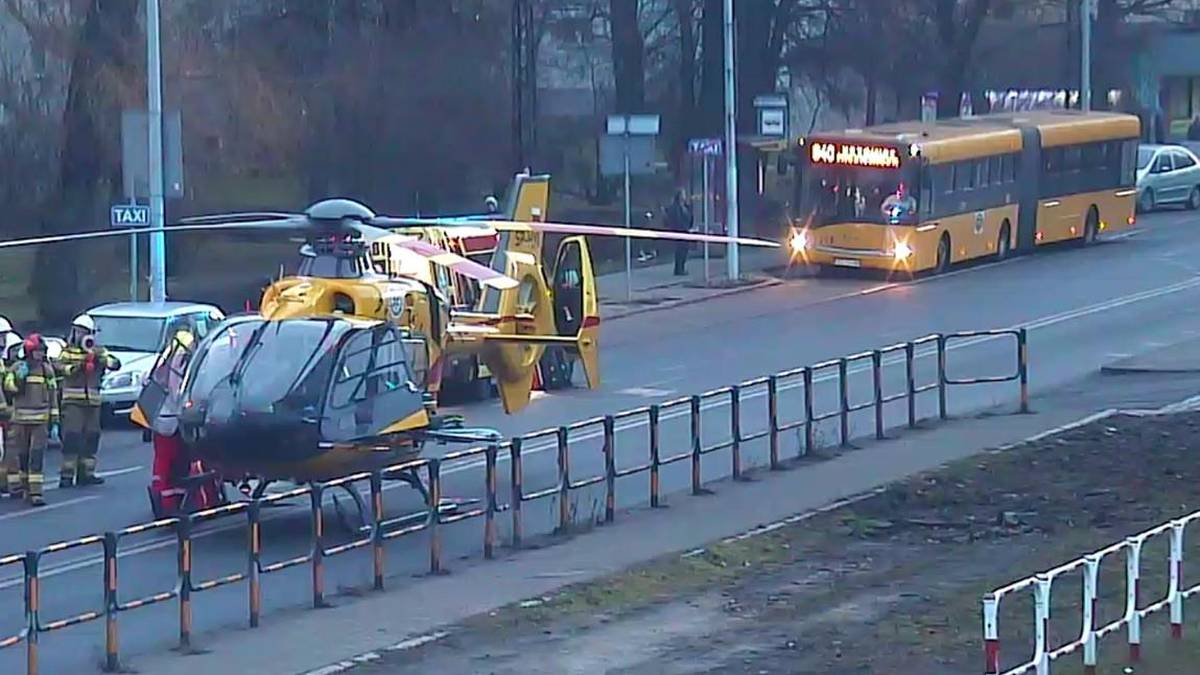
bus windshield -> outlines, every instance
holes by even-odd
[[[905,179],[905,173],[886,169],[834,167],[820,167],[808,165],[800,199],[802,219],[811,217],[813,227],[842,222],[855,222],[881,224],[916,224],[918,217],[917,191]]]

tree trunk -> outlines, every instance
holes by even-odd
[[[638,0],[609,0],[612,41],[614,76],[616,88],[616,112],[628,114],[644,112],[645,100],[645,92],[644,43],[638,21]]]
[[[1092,105],[1094,109],[1104,110],[1109,108],[1108,91],[1116,87],[1117,79],[1114,72],[1123,64],[1127,64],[1131,56],[1125,48],[1118,34],[1123,13],[1115,0],[1099,0],[1097,4],[1097,12],[1092,39],[1092,84],[1093,88]],[[1097,50],[1096,45],[1104,46]],[[1158,102],[1146,102],[1152,105]]]
[[[135,57],[136,46],[144,45],[144,40],[130,34],[130,27],[138,25],[138,0],[96,0],[88,5],[73,56],[63,119],[64,138],[60,161],[59,183],[56,198],[45,210],[42,228],[44,232],[65,232],[87,229],[120,193],[121,175],[120,115],[122,105],[138,100],[136,84],[145,81],[140,60]],[[37,302],[41,320],[51,324],[63,323],[94,299],[80,283],[100,261],[88,254],[95,245],[67,245],[38,247],[30,289]]]
[[[865,126],[871,126],[876,124],[877,111],[876,110],[877,88],[875,75],[872,73],[866,77],[865,120]]]
[[[701,80],[700,103],[697,118],[698,132],[706,136],[719,137],[723,135],[724,86],[723,69],[723,0],[704,0],[701,28]]]
[[[673,172],[678,182],[682,182],[683,159],[686,151],[688,140],[696,136],[696,74],[697,70],[696,51],[696,41],[693,23],[693,0],[673,0],[673,7],[679,27],[680,40],[679,45],[680,54],[678,98],[678,122],[675,142],[670,157]]]

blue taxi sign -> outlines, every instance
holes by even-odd
[[[110,226],[114,228],[124,228],[149,227],[150,215],[149,207],[141,205],[113,205],[110,210]]]

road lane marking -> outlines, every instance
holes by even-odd
[[[142,470],[144,467],[140,465],[138,466],[130,467],[101,472],[97,472],[96,476],[103,478],[108,478],[133,473]],[[56,491],[62,489],[57,482],[48,484],[44,488],[45,491]]]
[[[0,521],[6,521],[18,518],[37,515],[72,506],[81,503],[99,499],[97,495],[76,498],[60,502],[51,503],[44,506],[35,508],[31,507],[29,509],[0,515]]]
[[[1200,276],[1188,280],[1136,293],[1087,306],[1042,317],[1000,330],[1037,329],[1104,312],[1131,304],[1161,297],[1200,286]],[[41,577],[50,577],[102,563],[104,558],[97,556],[46,568],[41,573]],[[176,539],[172,535],[118,552],[118,558],[176,546]],[[984,335],[950,342],[946,347],[947,353],[1010,337],[1006,335]],[[446,475],[479,468],[487,463],[485,458],[461,460],[444,468],[441,474]],[[524,448],[523,457],[556,449],[556,440],[550,439],[540,443],[535,442]],[[243,522],[218,525],[195,533],[193,539],[244,527]],[[625,431],[646,426],[646,419],[635,419],[615,427],[615,431]],[[689,409],[678,409],[661,414],[659,422],[691,414]],[[728,405],[730,399],[723,397],[701,405],[702,411]],[[23,576],[0,581],[0,590],[23,584]],[[582,441],[602,437],[603,430],[572,436],[574,440]],[[914,360],[936,356],[936,348],[916,351]],[[847,369],[849,376],[871,370],[869,363]],[[784,391],[803,386],[803,381],[781,383],[777,390]],[[766,396],[766,389],[758,389],[744,394],[743,400]],[[263,516],[263,523],[283,516],[288,510],[282,509]],[[904,363],[903,355],[883,360],[884,367]],[[813,379],[814,384],[831,381],[839,377],[835,373]],[[383,486],[383,490],[409,486],[402,483],[389,483]],[[501,453],[497,458],[498,463],[507,461],[509,454]]]
[[[97,472],[97,475],[104,478],[113,477],[133,473],[142,470],[145,466],[139,465],[121,469],[117,469],[101,472]]]

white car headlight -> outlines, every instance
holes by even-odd
[[[132,371],[128,372],[118,372],[105,377],[102,383],[102,389],[112,389],[125,388],[141,384],[145,373],[142,371]]]

